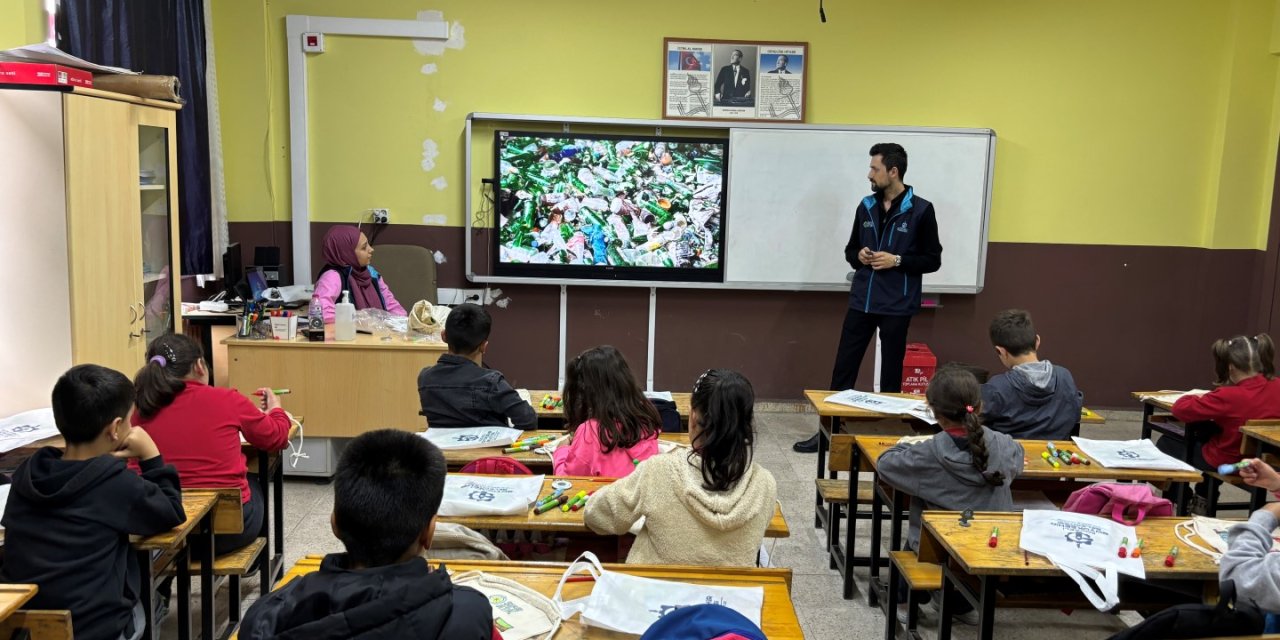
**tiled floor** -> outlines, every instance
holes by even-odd
[[[840,598],[840,577],[830,568],[819,535],[812,525],[816,460],[814,455],[793,453],[791,443],[811,434],[816,427],[816,415],[801,413],[757,413],[758,442],[756,460],[775,475],[784,514],[791,530],[791,537],[774,542],[771,552],[773,565],[790,567],[794,574],[792,598],[807,638],[815,640],[837,640],[883,638],[884,619],[880,611],[865,605],[866,569],[856,570],[858,589],[852,602]],[[286,540],[286,561],[289,566],[304,554],[321,554],[341,550],[341,545],[330,532],[329,517],[332,506],[332,486],[301,479],[287,479],[285,488]],[[1037,638],[1047,629],[1053,629],[1056,636],[1065,633],[1076,640],[1106,638],[1138,618],[1130,612],[1118,617],[1080,609],[1069,614],[1054,610],[1003,610],[998,613],[997,637],[1004,639]],[[1109,422],[1103,426],[1084,426],[1084,436],[1113,439],[1138,438],[1140,413],[1134,412],[1104,412]],[[976,636],[975,628],[957,624],[954,636],[962,640]],[[922,624],[925,637],[932,637],[936,627],[931,619]],[[246,592],[256,597],[257,579],[247,581]],[[166,637],[173,637],[173,617],[166,621]],[[861,551],[866,552],[866,536],[860,536]],[[225,588],[218,596],[225,600]]]

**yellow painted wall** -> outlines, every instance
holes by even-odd
[[[45,16],[42,0],[0,0],[0,50],[45,41]]]
[[[421,10],[438,10],[465,30],[465,47],[425,56],[404,40],[348,37],[327,37],[328,52],[310,58],[312,219],[345,221],[372,207],[390,207],[393,222],[420,223],[424,215],[443,215],[450,226],[463,224],[463,120],[472,111],[650,118],[659,116],[663,36],[809,41],[809,122],[993,128],[999,137],[990,233],[992,241],[1264,248],[1280,122],[1280,68],[1272,51],[1278,0],[964,0],[923,0],[889,5],[856,0],[828,2],[828,23],[821,24],[811,3],[784,0],[617,3],[594,0],[438,0],[429,4],[397,0],[221,0],[213,5],[229,210],[233,222],[289,219],[288,118],[283,16],[293,14],[413,20]],[[440,150],[430,171],[423,170],[423,142],[432,139]],[[443,191],[431,186],[436,177],[448,181]],[[854,176],[850,188],[860,192],[862,176]],[[437,73],[423,74],[425,64],[436,64]]]

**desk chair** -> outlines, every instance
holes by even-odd
[[[413,245],[403,245],[383,244],[376,247],[373,261],[373,265],[389,284],[397,299],[409,311],[418,300],[427,300],[433,304],[437,302],[437,280],[435,259],[431,251],[424,247]]]

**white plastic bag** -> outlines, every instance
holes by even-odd
[[[580,613],[582,622],[588,626],[637,635],[641,635],[661,617],[681,607],[703,604],[719,604],[739,612],[758,627],[761,622],[764,593],[763,587],[727,587],[684,583],[640,577],[604,570],[596,556],[586,551],[563,574],[553,599],[560,608],[562,618],[566,620],[576,613]],[[588,596],[567,602],[563,600],[562,592],[566,579],[584,569],[594,577],[595,587]]]
[[[1197,471],[1194,467],[1160,451],[1150,439],[1122,441],[1086,439],[1076,436],[1072,439],[1084,453],[1105,467],[1116,468],[1185,471]]]
[[[429,429],[420,435],[443,451],[507,446],[515,442],[522,434],[523,430],[500,426],[491,426],[487,427],[447,428]]]
[[[1145,579],[1145,570],[1141,558],[1119,558],[1118,553],[1123,539],[1127,538],[1129,548],[1137,544],[1136,529],[1101,517],[1060,511],[1038,510],[1025,510],[1023,514],[1020,547],[1025,551],[1042,555],[1076,582],[1088,600],[1100,611],[1109,611],[1119,603],[1118,574],[1122,573],[1141,579]]]
[[[478,571],[468,571],[450,576],[454,586],[468,586],[481,592],[488,600],[492,608],[494,625],[504,640],[524,640],[532,638],[552,638],[560,625],[559,608],[553,601],[523,584],[507,578]]]
[[[1229,550],[1229,531],[1234,525],[1242,524],[1240,520],[1232,521],[1206,517],[1197,515],[1188,520],[1178,523],[1175,527],[1175,534],[1179,541],[1213,558],[1215,564],[1219,563],[1223,555]],[[1280,538],[1273,534],[1272,552],[1280,552]],[[1197,542],[1197,538],[1204,543]]]
[[[542,487],[544,477],[540,475],[534,476],[479,476],[455,474],[447,474],[445,482],[442,503],[438,513],[442,516],[484,516],[517,515],[527,513]]]

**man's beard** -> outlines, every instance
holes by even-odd
[[[887,186],[878,185],[878,184],[872,181],[871,183],[872,187],[873,193],[879,195],[883,194],[886,190]]]

